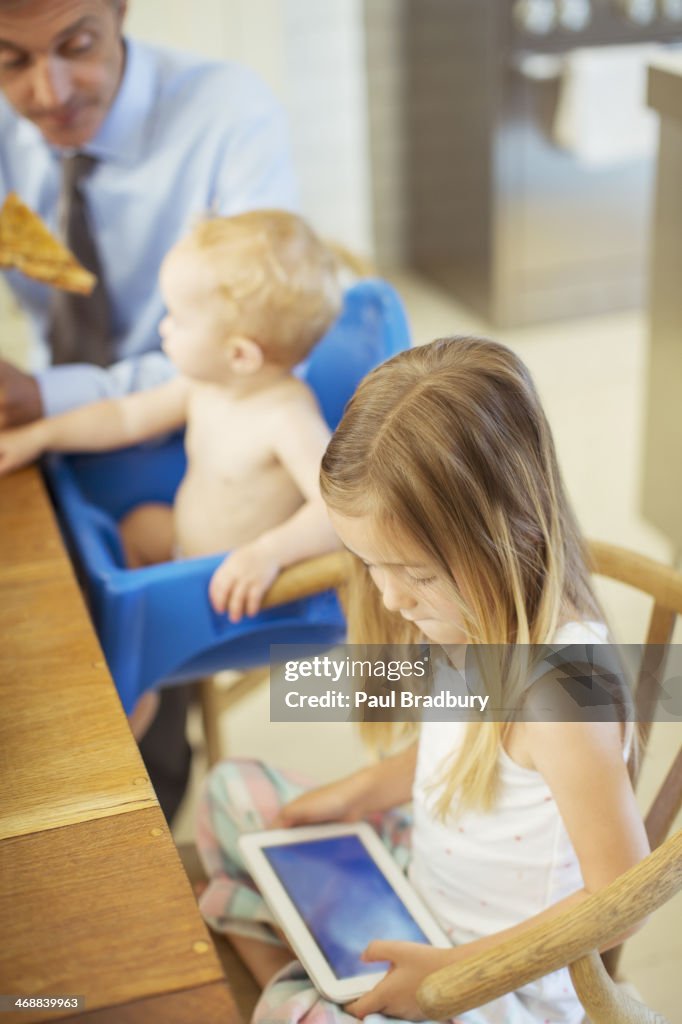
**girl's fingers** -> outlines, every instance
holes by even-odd
[[[385,1008],[384,998],[377,990],[382,986],[377,987],[362,997],[352,1003],[346,1005],[347,1012],[356,1017],[362,1019],[369,1014],[374,1013],[381,1013]]]
[[[384,961],[394,962],[396,953],[395,947],[395,943],[388,941],[378,940],[371,941],[361,955],[361,959],[365,962]]]

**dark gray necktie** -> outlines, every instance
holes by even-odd
[[[86,205],[81,186],[82,181],[91,172],[96,160],[84,154],[76,154],[63,159],[59,220],[60,238],[80,262],[97,277],[97,283],[92,293],[87,296],[59,290],[53,292],[51,305],[48,339],[52,353],[52,364],[86,362],[107,367],[113,360],[109,306],[96,245],[91,233]]]

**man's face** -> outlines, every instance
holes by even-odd
[[[126,0],[0,0],[0,88],[8,101],[19,114],[36,125],[48,143],[62,147],[79,147],[96,135],[110,107],[120,82],[124,59],[121,27]]]

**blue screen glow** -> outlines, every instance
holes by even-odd
[[[368,853],[359,837],[350,835],[264,848],[263,852],[316,940],[336,977],[342,979],[386,969],[388,964],[362,962],[358,957],[373,939],[400,940],[428,943],[428,939]]]

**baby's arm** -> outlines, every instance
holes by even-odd
[[[331,526],[319,490],[320,463],[330,436],[329,431],[312,401],[299,401],[285,405],[273,428],[275,454],[297,485],[306,500],[289,519],[229,555],[213,575],[209,587],[210,600],[217,612],[227,611],[232,622],[239,621],[243,614],[253,615],[257,612],[264,594],[282,569],[289,565],[331,551],[340,545]]]
[[[134,444],[159,434],[179,428],[185,423],[188,385],[186,378],[177,377],[158,387],[119,398],[92,403],[61,415],[37,420],[26,426],[0,433],[0,474],[4,474],[33,460],[46,451],[101,451]]]
[[[391,1015],[417,1020],[423,1018],[416,1003],[416,989],[426,975],[440,968],[498,946],[502,941],[513,938],[581,903],[593,892],[605,886],[642,859],[649,851],[645,829],[637,807],[623,754],[621,728],[617,722],[531,722],[522,725],[524,744],[531,764],[545,779],[554,796],[579,860],[584,887],[538,914],[508,929],[450,950],[427,949],[408,943],[374,942],[366,949],[363,960],[390,960],[395,968],[372,991],[348,1007],[354,1015],[362,1017],[381,1008]]]

